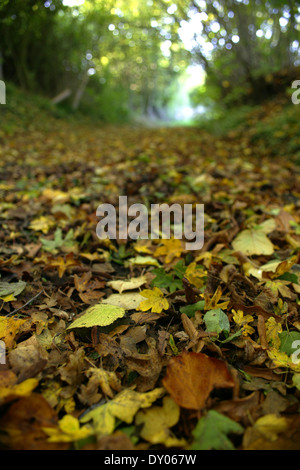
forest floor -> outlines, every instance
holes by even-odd
[[[177,449],[194,451],[204,449],[300,449],[300,367],[298,355],[300,340],[299,296],[300,290],[300,182],[298,117],[295,109],[279,99],[257,108],[242,121],[240,127],[220,135],[193,127],[145,129],[137,127],[95,126],[86,121],[74,122],[25,103],[18,107],[1,109],[0,154],[0,401],[0,441],[2,449],[87,449],[132,450]],[[196,251],[188,251],[183,240],[174,239],[120,240],[100,240],[96,235],[98,205],[108,202],[117,208],[119,195],[128,196],[128,204],[204,204],[205,221],[204,246]]]

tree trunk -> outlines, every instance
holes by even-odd
[[[78,109],[79,105],[83,95],[89,79],[89,76],[86,72],[75,94],[74,99],[72,104],[72,108],[74,111]]]

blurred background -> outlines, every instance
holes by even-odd
[[[15,96],[19,89],[44,98],[54,106],[58,113],[82,113],[108,123],[123,123],[132,122],[149,125],[176,124],[194,124],[213,118],[223,122],[229,108],[236,110],[228,119],[240,121],[246,111],[275,96],[291,96],[291,83],[300,77],[299,37],[300,33],[300,2],[291,0],[80,0],[0,0],[0,79],[4,81],[11,96]]]

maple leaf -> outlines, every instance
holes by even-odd
[[[139,306],[139,308],[143,311],[147,311],[151,309],[151,312],[156,313],[160,313],[164,310],[166,310],[169,308],[169,304],[167,300],[163,297],[163,293],[159,288],[155,287],[154,286],[153,290],[148,289],[144,290],[140,293],[142,296],[147,298],[147,300],[141,302]]]
[[[52,217],[48,217],[42,216],[40,217],[35,219],[30,223],[29,228],[35,231],[40,231],[45,234],[47,234],[51,228],[55,225],[55,221]]]
[[[194,441],[191,447],[191,450],[234,450],[234,446],[227,436],[229,434],[241,434],[243,431],[243,427],[228,417],[221,414],[214,410],[209,410],[208,413],[199,420],[193,432]]]
[[[273,294],[277,297],[278,297],[279,292],[283,297],[288,298],[292,298],[293,295],[290,289],[287,287],[290,283],[289,281],[279,280],[281,279],[278,279],[274,280],[267,280],[265,286],[271,290]]]
[[[254,320],[253,316],[249,315],[244,315],[243,311],[241,310],[236,311],[232,308],[233,318],[234,322],[241,328],[241,331],[243,336],[247,336],[252,334],[256,332],[255,331],[248,323],[252,322]]]
[[[199,289],[204,285],[207,274],[206,270],[204,270],[202,266],[198,266],[196,262],[192,262],[187,268],[185,272],[185,276],[188,281],[197,288]]]
[[[287,355],[288,354],[283,351],[281,351],[274,347],[269,348],[267,351],[268,356],[271,360],[275,367],[286,368],[284,369],[288,368],[298,373],[300,373],[300,364],[295,364],[297,363],[293,362],[292,358]]]
[[[170,293],[174,292],[178,289],[182,289],[183,285],[181,279],[175,279],[173,275],[171,274],[167,274],[164,269],[160,268],[159,268],[151,270],[153,271],[151,272],[157,276],[152,280],[151,285],[157,287],[166,288],[164,289],[169,289]]]
[[[9,348],[13,346],[15,339],[16,336],[18,332],[22,326],[26,321],[25,319],[18,319],[7,317],[0,316],[0,339],[4,339],[6,347]]]
[[[222,295],[222,290],[220,285],[217,289],[211,298],[208,294],[204,293],[205,303],[205,310],[213,310],[218,308],[222,309],[226,309],[229,303],[229,301],[218,303]]]
[[[275,349],[279,349],[280,347],[281,341],[279,336],[278,336],[282,331],[282,327],[280,323],[276,322],[275,317],[271,317],[267,320],[266,325],[266,335],[268,343]]]
[[[172,262],[175,258],[179,258],[184,251],[185,251],[182,245],[182,242],[178,239],[163,239],[162,242],[163,246],[158,247],[153,255],[157,257],[161,256],[165,256],[164,262],[168,264]]]
[[[48,263],[45,267],[45,269],[53,268],[57,268],[58,272],[59,278],[62,278],[66,270],[76,266],[80,266],[81,265],[79,261],[74,259],[74,257],[73,253],[69,253],[65,258],[61,256],[60,256],[56,259],[52,258],[48,258]]]

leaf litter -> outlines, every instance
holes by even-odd
[[[264,146],[251,140],[251,130],[240,135],[216,138],[206,132],[191,128],[161,129],[94,128],[82,125],[76,129],[66,122],[51,121],[52,131],[45,132],[41,123],[32,123],[30,133],[18,128],[1,141],[0,190],[1,194],[0,265],[0,342],[5,348],[0,349],[0,440],[2,449],[120,449],[143,450],[177,448],[186,450],[209,449],[299,449],[300,366],[294,345],[300,335],[299,302],[300,255],[300,201],[299,168],[293,161],[268,155]],[[96,235],[96,209],[103,201],[117,206],[119,194],[128,195],[128,203],[205,204],[205,236],[202,250],[187,252],[180,240],[99,240]]]

